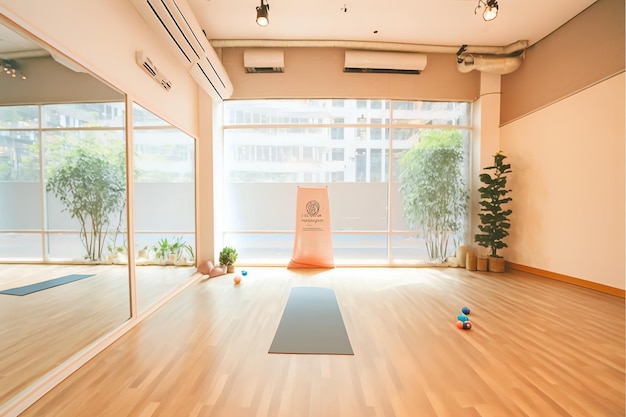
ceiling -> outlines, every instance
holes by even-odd
[[[260,27],[255,23],[257,6],[261,4],[259,0],[187,0],[209,40],[309,40],[386,42],[459,47],[464,44],[472,46],[506,46],[519,41],[528,41],[528,45],[534,44],[574,17],[597,0],[499,0],[499,13],[495,20],[487,22],[482,19],[482,10],[477,14],[473,13],[478,3],[474,0],[319,0],[312,1],[296,0],[263,0],[270,5],[268,27]]]
[[[300,0],[264,0],[270,7],[269,14],[270,24],[266,28],[255,24],[256,8],[261,2],[254,0],[187,0],[199,23],[210,40],[250,40],[351,41],[394,43],[431,46],[443,46],[457,48],[463,45],[504,47],[519,41],[527,41],[529,46],[543,38],[591,5],[597,0],[499,0],[499,13],[495,20],[487,22],[482,19],[481,13],[473,14],[478,2],[474,0],[387,0],[382,1],[366,0],[318,0],[311,2]],[[0,58],[11,59],[29,55],[29,51],[40,48],[0,24]]]

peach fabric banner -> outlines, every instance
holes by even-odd
[[[328,191],[327,187],[319,188],[306,188],[298,187],[297,193],[296,216],[296,226],[293,253],[288,268],[313,268],[317,267],[334,268],[334,260],[331,231]]]

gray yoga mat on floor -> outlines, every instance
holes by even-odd
[[[316,287],[293,287],[291,291],[276,333],[268,353],[315,354],[354,355],[345,327],[334,290],[330,288]]]
[[[93,274],[72,274],[57,278],[33,284],[21,287],[14,288],[2,291],[0,291],[0,294],[22,296],[50,288],[76,281],[90,277],[95,275]]]

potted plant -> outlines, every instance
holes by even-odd
[[[155,255],[156,260],[160,261],[164,261],[168,258],[171,244],[167,238],[161,238],[151,247]]]
[[[468,202],[468,193],[463,176],[463,163],[464,157],[462,136],[459,131],[434,130],[428,132],[399,159],[400,190],[403,197],[404,216],[411,228],[421,228],[429,260],[436,262],[444,262],[451,251],[455,253],[457,245],[461,242],[466,219]]]
[[[46,190],[60,201],[72,219],[76,219],[80,225],[80,239],[86,251],[85,258],[90,261],[100,261],[104,256],[105,241],[109,233],[117,234],[120,229],[126,204],[126,178],[123,148],[116,144],[109,149],[103,149],[101,145],[88,141],[84,141],[62,154],[60,162],[50,170],[46,180]]]
[[[478,245],[489,248],[489,271],[496,272],[503,272],[505,267],[504,258],[497,253],[499,249],[508,247],[504,240],[509,234],[511,209],[506,209],[502,207],[513,200],[507,196],[511,190],[507,189],[507,174],[511,172],[511,165],[505,162],[506,156],[499,151],[494,157],[494,164],[485,168],[488,172],[480,174],[479,178],[483,185],[478,190],[480,194],[480,211],[478,215],[481,223],[477,226],[481,233],[475,234],[475,240]]]
[[[188,259],[194,259],[193,248],[184,241],[182,235],[173,240],[169,248],[169,258],[171,262],[176,263],[182,261],[182,263],[187,263]]]
[[[227,266],[227,272],[230,273],[234,272],[234,263],[236,262],[238,255],[237,251],[234,247],[226,246],[222,250],[219,255],[219,259],[220,265]]]

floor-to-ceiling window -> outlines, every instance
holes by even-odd
[[[471,104],[464,102],[434,102],[378,100],[250,100],[225,102],[224,110],[224,243],[238,248],[239,262],[283,264],[289,260],[293,245],[295,222],[295,198],[297,186],[329,186],[334,255],[336,264],[412,264],[432,259],[426,245],[424,226],[411,221],[404,206],[409,203],[403,194],[402,182],[408,179],[399,174],[402,157],[406,152],[435,137],[441,143],[457,143],[461,157],[461,175],[466,177],[469,171],[470,116]],[[442,253],[453,255],[455,245],[462,244],[464,225],[460,225],[459,230],[444,232],[450,237],[444,240]]]
[[[124,102],[108,102],[6,106],[0,107],[0,195],[4,196],[0,219],[0,260],[61,261],[99,261],[104,259],[111,248],[122,244],[126,228],[125,207],[125,155]],[[117,182],[118,188],[111,186],[106,196],[97,181]],[[108,205],[97,208],[92,196]],[[85,217],[84,213],[94,214],[94,219]],[[85,189],[84,184],[92,184],[92,189]],[[95,235],[94,230],[103,232]]]

